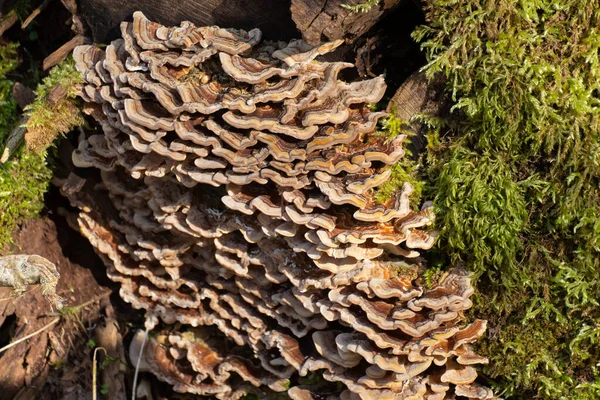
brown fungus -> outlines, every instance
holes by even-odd
[[[312,47],[303,42],[260,42],[261,33],[182,23],[180,27],[164,27],[136,12],[132,23],[121,24],[122,36],[103,50],[93,46],[78,46],[73,55],[85,79],[80,91],[87,113],[97,121],[104,134],[83,134],[72,158],[76,167],[97,170],[64,179],[63,192],[80,211],[75,222],[106,263],[109,277],[121,284],[120,295],[137,309],[144,309],[154,331],[140,355],[140,333],[129,351],[134,359],[141,355],[142,367],[180,391],[227,399],[241,397],[245,392],[286,391],[294,399],[416,399],[491,398],[491,391],[475,384],[475,365],[487,362],[469,347],[485,332],[485,321],[464,322],[463,312],[471,306],[469,277],[459,268],[451,271],[431,288],[418,286],[416,273],[407,276],[397,271],[420,269],[419,251],[434,245],[433,214],[428,204],[418,213],[409,208],[411,185],[407,183],[385,204],[376,203],[372,191],[391,177],[389,166],[403,157],[403,135],[391,141],[371,134],[383,113],[371,111],[367,104],[379,101],[386,88],[382,77],[351,83],[340,81],[338,73],[352,64],[318,61],[316,57],[336,49],[340,41]],[[303,376],[320,372],[325,380],[318,385],[296,385],[295,373]]]

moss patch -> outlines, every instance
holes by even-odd
[[[38,153],[43,151],[51,145],[56,138],[67,133],[77,126],[83,125],[84,121],[81,109],[76,100],[77,85],[82,82],[81,74],[76,70],[74,60],[70,57],[54,67],[38,87],[36,91],[36,101],[25,108],[29,116],[25,139],[28,150]]]
[[[467,1],[425,0],[428,26],[419,27],[413,34],[427,54],[426,74],[442,73],[455,103],[451,117],[437,136],[432,135],[427,160],[425,197],[435,196],[437,224],[441,230],[436,257],[447,263],[462,261],[478,278],[474,314],[489,320],[489,334],[478,350],[490,358],[490,365],[484,369],[497,393],[503,397],[529,399],[596,399],[600,397],[600,263],[600,2],[579,0]]]
[[[16,225],[29,218],[36,217],[43,207],[43,196],[48,187],[48,183],[51,178],[51,173],[46,164],[44,154],[27,154],[21,151],[4,164],[0,164],[0,253],[11,240],[11,234]],[[6,74],[17,67],[17,45],[12,45],[0,46],[0,148],[3,148],[9,134],[18,122],[19,116],[17,104],[12,97],[12,90],[13,82],[6,78]]]
[[[391,178],[378,187],[374,189],[373,194],[377,202],[383,203],[389,200],[393,194],[401,190],[404,183],[408,182],[413,186],[414,190],[410,197],[412,206],[417,207],[421,204],[421,194],[423,186],[423,182],[418,177],[418,172],[419,164],[414,162],[410,158],[410,151],[406,150],[407,154],[398,163],[391,166]],[[395,112],[393,109],[389,117],[385,119],[376,134],[385,137],[390,140],[400,135],[406,135],[407,139],[403,143],[405,148],[414,134],[410,129],[410,123],[395,116]]]
[[[366,13],[370,11],[373,7],[377,6],[380,2],[380,0],[366,0],[365,2],[353,5],[346,4],[342,4],[340,5],[341,7],[349,10],[355,13]]]

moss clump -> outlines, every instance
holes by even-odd
[[[374,190],[373,194],[377,202],[384,203],[390,199],[392,195],[400,190],[405,182],[409,182],[414,188],[414,192],[410,195],[411,205],[415,207],[419,207],[421,200],[421,195],[423,184],[418,177],[418,171],[419,165],[410,159],[410,151],[406,149],[406,144],[410,143],[410,137],[415,134],[410,130],[410,123],[395,116],[395,110],[392,110],[389,117],[383,121],[381,127],[376,134],[385,137],[390,140],[402,134],[408,136],[404,143],[404,147],[407,154],[397,163],[391,166],[391,177],[385,182]]]
[[[366,13],[370,11],[371,9],[379,4],[381,0],[365,0],[367,1],[357,4],[353,5],[347,4],[341,4],[341,7],[350,10],[351,12],[358,13]]]
[[[12,97],[12,89],[14,82],[13,82],[6,78],[6,74],[14,70],[18,65],[17,44],[9,44],[7,45],[0,45],[0,136],[0,140],[5,140],[8,131],[12,128],[18,117],[18,108],[17,104]]]
[[[389,263],[388,268],[387,268],[391,277],[398,277],[413,280],[419,278],[419,266],[403,263],[394,262],[396,263]]]
[[[445,77],[455,102],[452,115],[439,136],[430,139],[425,197],[435,196],[437,224],[440,228],[439,257],[447,256],[446,262],[462,261],[478,277],[475,315],[489,319],[490,334],[479,350],[490,358],[490,365],[484,369],[497,393],[505,397],[529,399],[596,399],[600,397],[600,263],[600,1],[578,0],[468,1],[424,0],[428,25],[417,28],[413,36],[423,45],[428,61],[425,71],[431,77],[438,72]]]
[[[76,100],[77,85],[83,81],[80,73],[76,70],[74,60],[70,57],[54,67],[38,87],[36,91],[36,100],[25,109],[29,117],[27,124],[27,132],[25,136],[26,145],[28,150],[38,153],[49,147],[56,138],[67,133],[77,126],[83,125],[84,119]]]
[[[26,219],[36,217],[43,207],[43,196],[48,187],[48,183],[51,178],[51,173],[46,164],[44,154],[28,154],[20,151],[8,162],[0,165],[0,253],[11,240],[11,235],[15,226]],[[18,107],[12,96],[12,90],[13,82],[6,78],[6,74],[18,66],[17,45],[11,44],[0,47],[0,148],[3,147],[9,134],[19,121]]]
[[[424,270],[420,277],[419,283],[428,289],[440,284],[446,275],[444,271],[441,267],[437,266],[433,266]]]
[[[52,175],[46,164],[44,155],[21,153],[0,168],[0,253],[7,243],[11,243],[11,234],[16,225],[28,219],[37,217],[44,205],[43,198]]]

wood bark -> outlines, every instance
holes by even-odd
[[[291,0],[291,7],[292,18],[301,32],[304,40],[311,44],[339,39],[345,39],[352,41],[366,32],[390,11],[399,4],[401,0],[381,0],[366,12],[359,12],[353,11],[343,6],[355,6],[359,4],[365,4],[365,0]]]
[[[282,0],[131,0],[80,0],[79,7],[80,14],[90,28],[95,43],[106,43],[120,36],[119,25],[123,20],[130,20],[134,11],[142,11],[149,19],[167,26],[177,26],[181,21],[188,20],[199,26],[216,25],[223,27],[228,27],[244,29],[260,28],[265,38],[275,40],[287,40],[300,37],[291,18],[289,1]]]
[[[423,122],[413,120],[413,117],[418,114],[426,114],[435,117],[446,116],[449,112],[450,102],[447,94],[445,90],[445,83],[444,78],[440,75],[429,81],[424,72],[416,72],[407,79],[398,89],[388,104],[386,111],[392,113],[398,118],[407,122],[410,130],[415,134],[411,137],[408,147],[414,158],[418,157],[419,153],[424,150],[427,144],[427,128]]]
[[[93,39],[98,43],[105,43],[119,36],[119,25],[121,21],[130,20],[133,11],[141,11],[150,19],[168,26],[178,25],[182,20],[188,20],[199,26],[214,25],[245,29],[260,28],[267,39],[278,40],[286,40],[302,37],[311,44],[343,38],[351,41],[368,31],[376,23],[402,1],[400,0],[381,0],[367,12],[357,12],[344,7],[362,4],[367,0],[179,0],[175,1],[157,0],[79,0],[79,13],[90,28]]]

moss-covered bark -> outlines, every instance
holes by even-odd
[[[84,121],[80,106],[76,98],[76,85],[82,81],[81,75],[76,71],[74,60],[70,57],[54,67],[38,87],[36,91],[36,100],[25,109],[28,115],[26,139],[26,148],[32,152],[39,153],[48,148],[60,135],[64,135],[76,127],[83,125]]]
[[[36,68],[26,43],[24,49],[19,49],[19,43],[8,44],[4,38],[0,47],[0,255],[6,250],[6,245],[11,242],[11,235],[15,226],[27,219],[36,217],[44,206],[43,197],[48,188],[52,173],[47,160],[47,149],[56,138],[84,122],[80,109],[74,100],[77,83],[81,81],[81,75],[75,71],[74,63],[70,58],[57,65],[37,87],[35,102],[26,107],[25,115],[21,115],[19,108],[13,96],[13,82],[8,76],[18,76],[21,81],[33,84],[39,82],[39,72]],[[23,19],[30,13],[35,4],[27,0],[20,0],[13,5],[13,10]],[[29,69],[18,66],[21,59],[26,59],[23,64],[30,65]],[[27,145],[23,149],[23,135]]]

